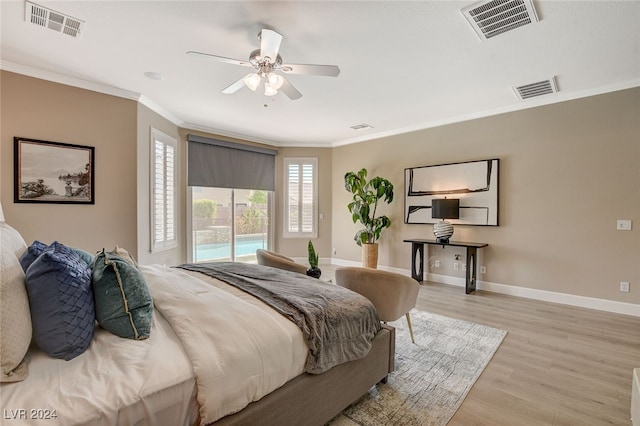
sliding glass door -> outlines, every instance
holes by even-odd
[[[202,187],[192,187],[191,224],[192,262],[223,261],[256,262],[255,252],[258,249],[268,249],[271,244],[271,217],[272,191]]]

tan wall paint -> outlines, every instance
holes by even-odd
[[[361,252],[350,237],[359,228],[352,224],[346,208],[350,196],[343,188],[342,176],[347,171],[367,167],[371,176],[380,175],[391,180],[396,189],[394,203],[385,210],[394,222],[380,240],[380,264],[410,270],[410,245],[401,241],[407,238],[433,238],[431,225],[408,225],[403,223],[403,168],[491,158],[500,158],[500,227],[456,226],[453,240],[488,242],[490,246],[479,251],[480,265],[486,265],[488,274],[478,277],[483,281],[631,303],[640,303],[640,88],[627,90],[490,117],[337,148],[333,149],[333,216],[332,239],[339,259],[359,261]],[[442,268],[433,273],[462,276],[462,272],[453,271],[454,253],[463,253],[452,249],[430,248],[429,254],[430,265],[436,258],[441,260]],[[633,219],[632,232],[616,231],[616,219]],[[631,293],[619,293],[619,281],[630,281]]]
[[[2,70],[0,75],[1,95],[1,199],[7,221],[22,233],[28,244],[37,239],[48,243],[54,240],[92,252],[103,248],[111,249],[116,245],[132,250],[137,248],[136,219],[136,116],[137,102],[29,77]],[[95,146],[95,205],[30,204],[13,202],[13,136],[91,146]]]
[[[181,141],[178,127],[142,104],[138,104],[137,113],[138,140],[137,149],[137,186],[138,190],[137,205],[137,224],[138,246],[137,259],[142,264],[161,264],[174,265],[186,262],[186,249],[185,226],[186,180],[184,176],[184,142]],[[151,128],[158,130],[175,139],[178,143],[178,153],[176,174],[178,190],[177,194],[178,204],[176,223],[178,224],[177,234],[178,238],[178,246],[174,248],[157,252],[151,254],[150,201],[151,188],[150,186]]]
[[[279,148],[277,187],[281,188],[283,156],[318,156],[320,169],[320,211],[326,215],[315,243],[321,257],[331,257],[331,249],[336,246],[338,259],[360,261],[360,251],[351,238],[358,227],[352,223],[346,208],[350,195],[343,188],[343,173],[367,166],[371,176],[380,175],[390,179],[397,188],[394,205],[381,207],[395,223],[382,234],[379,265],[410,269],[410,247],[401,239],[432,236],[430,225],[404,225],[402,215],[403,169],[408,167],[500,157],[500,227],[457,226],[454,239],[489,242],[489,248],[480,251],[480,265],[487,265],[487,274],[480,277],[483,281],[640,304],[640,92],[638,88],[331,149],[313,148]],[[146,262],[175,264],[184,261],[184,249],[148,256],[148,157],[141,157],[148,147],[150,125],[179,139],[181,163],[184,167],[186,133],[217,136],[178,128],[137,102],[2,71],[0,78],[2,101],[1,105],[0,196],[7,221],[23,233],[29,243],[36,238],[48,243],[55,239],[91,251],[119,245],[138,253]],[[13,136],[96,146],[96,205],[89,206],[13,203]],[[281,238],[282,199],[276,200],[276,249],[294,257],[306,256],[306,241]],[[463,273],[451,270],[455,250],[435,248],[429,251],[430,262],[441,259],[442,268],[434,273],[461,277]],[[633,219],[634,225],[632,232],[615,231],[615,219]],[[630,281],[631,293],[619,293],[618,281]],[[183,237],[187,220],[180,219]],[[181,193],[181,205],[185,205],[185,194]],[[186,218],[184,207],[179,214]]]

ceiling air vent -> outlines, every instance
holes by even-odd
[[[537,15],[531,0],[493,0],[491,1],[483,1],[462,9],[462,13],[469,22],[481,40],[486,40],[498,35],[538,21]]]
[[[25,1],[25,20],[33,24],[50,29],[57,32],[62,33],[75,38],[79,38],[84,30],[85,22],[76,18],[71,17],[52,10],[28,1]]]
[[[527,99],[548,94],[557,93],[558,91],[555,79],[555,77],[550,79],[528,84],[517,86],[513,88],[517,96],[521,99]]]

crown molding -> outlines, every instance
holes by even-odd
[[[0,61],[0,69],[44,80],[136,101],[150,109],[179,127],[189,130],[200,131],[226,137],[279,147],[304,147],[331,148],[419,131],[451,124],[513,112],[568,101],[624,90],[640,86],[640,78],[612,85],[604,86],[593,89],[568,93],[561,91],[553,95],[530,99],[514,105],[466,114],[441,120],[436,120],[417,125],[398,128],[390,131],[371,133],[358,137],[344,139],[326,143],[304,144],[289,143],[237,133],[192,123],[186,122],[156,103],[139,93],[79,78],[5,61]]]
[[[522,101],[518,104],[462,115],[441,120],[436,120],[418,125],[404,127],[385,132],[374,133],[359,137],[344,139],[333,143],[330,147],[336,147],[398,135],[472,120],[482,118],[544,106],[614,92],[629,89],[636,87],[640,87],[640,79],[632,80],[612,85],[602,86],[597,88],[586,90],[568,93],[561,91],[552,95],[544,96]]]
[[[83,79],[78,77],[74,77],[31,67],[6,61],[0,61],[0,69],[11,72],[61,84],[75,87],[122,98],[138,101],[141,95],[138,93]]]

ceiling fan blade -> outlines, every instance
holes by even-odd
[[[201,57],[219,62],[228,63],[236,65],[252,67],[254,66],[250,62],[229,58],[200,52],[192,51],[187,51],[186,54],[196,57]]]
[[[283,77],[283,84],[278,90],[282,91],[284,94],[292,100],[296,100],[302,97],[302,93],[297,90],[287,79]]]
[[[302,64],[283,64],[278,68],[282,71],[289,74],[301,74],[314,75],[335,77],[340,74],[340,70],[338,66],[332,65],[324,65]]]
[[[232,94],[244,87],[246,87],[244,80],[248,77],[254,73],[250,73],[222,90],[222,93],[227,94]]]
[[[263,58],[269,57],[273,63],[275,62],[277,57],[282,40],[283,36],[275,31],[267,29],[261,29],[261,39],[260,56]]]

